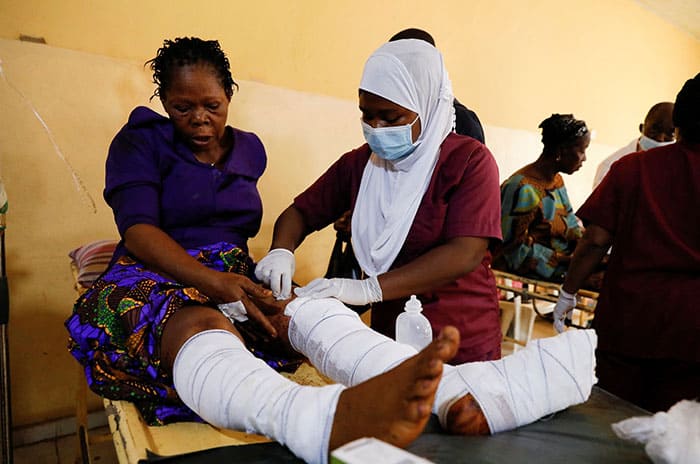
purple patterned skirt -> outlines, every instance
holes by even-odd
[[[72,314],[65,323],[70,335],[69,348],[71,353],[84,367],[88,385],[95,393],[110,399],[131,401],[137,406],[145,421],[151,425],[160,425],[177,421],[202,421],[196,414],[182,403],[174,389],[171,372],[164,372],[160,367],[160,339],[165,325],[171,316],[183,306],[192,305],[217,306],[194,287],[186,287],[149,269],[128,254],[117,260],[76,302]],[[236,326],[252,353],[277,371],[294,371],[301,362],[301,357],[290,357],[283,347],[276,346],[254,322],[250,320]],[[223,242],[187,251],[207,267],[224,272],[234,272],[252,277],[254,263],[243,250],[231,244]]]

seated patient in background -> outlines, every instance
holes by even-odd
[[[585,153],[590,143],[590,133],[584,121],[575,119],[572,114],[554,114],[541,122],[543,150],[536,161],[525,166],[509,177],[501,186],[501,205],[503,244],[496,249],[493,268],[536,279],[562,281],[578,240],[582,237],[583,229],[574,213],[560,172],[572,174],[578,170],[586,159]]]

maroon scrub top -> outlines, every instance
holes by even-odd
[[[423,254],[455,237],[478,237],[496,241],[501,240],[499,175],[496,163],[492,155],[484,145],[469,137],[450,134],[442,144],[439,158],[429,185],[404,244],[391,269],[401,267]],[[447,324],[459,328],[461,336],[460,349],[452,363],[500,358],[501,337],[498,300],[495,280],[490,268],[491,254],[487,252],[479,266],[473,271],[448,284],[418,296],[423,305],[423,312],[430,321],[435,335]],[[355,205],[363,172],[371,153],[367,144],[345,154],[328,169],[312,186],[295,198],[294,205],[302,214],[310,231],[319,230],[332,223]],[[392,338],[395,334],[395,319],[403,309],[405,299],[372,304],[372,328]]]
[[[608,231],[613,237],[613,245],[601,293],[597,304],[593,326],[598,331],[598,349],[638,358],[669,358],[700,362],[700,306],[698,302],[700,287],[700,144],[691,145],[679,142],[674,144],[628,155],[615,162],[606,176],[576,214],[586,223],[592,223]]]

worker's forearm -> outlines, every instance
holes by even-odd
[[[567,293],[575,294],[600,263],[606,254],[609,247],[608,245],[599,245],[585,237],[579,242],[569,265],[567,273],[562,287]]]
[[[433,249],[405,265],[381,275],[378,278],[381,287],[384,300],[388,300],[400,298],[429,291],[454,281],[458,278],[471,272],[482,262],[488,245],[488,240],[474,237],[460,237]]]
[[[306,235],[306,224],[303,216],[297,208],[291,205],[279,216],[274,225],[273,235],[271,249],[280,248],[284,248],[294,252],[297,247],[302,243]]]

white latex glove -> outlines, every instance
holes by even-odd
[[[570,294],[561,288],[559,292],[558,300],[553,311],[553,316],[554,320],[553,325],[556,331],[559,333],[563,332],[565,328],[565,320],[573,311],[577,303],[576,296],[575,294]]]
[[[381,288],[376,277],[374,276],[363,280],[359,280],[339,278],[328,279],[320,278],[314,280],[304,287],[295,288],[295,294],[300,297],[321,298],[334,297],[347,304],[354,305],[362,305],[382,301],[383,297]]]
[[[255,270],[255,276],[272,290],[274,296],[279,300],[291,297],[291,284],[295,269],[295,258],[292,252],[283,248],[277,248],[269,251],[257,264]]]

